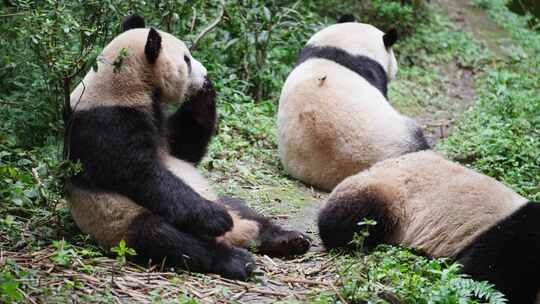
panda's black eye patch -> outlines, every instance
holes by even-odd
[[[188,69],[191,74],[191,62],[190,58],[186,55],[184,55],[184,60],[188,66]]]

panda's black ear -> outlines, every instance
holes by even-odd
[[[161,43],[162,39],[158,31],[153,28],[150,28],[147,40],[145,47],[145,54],[147,58],[147,59],[151,64],[155,63],[159,55],[161,48]]]
[[[138,28],[144,28],[145,26],[145,22],[144,18],[136,14],[126,16],[123,21],[121,27],[121,32],[124,32],[131,29]]]
[[[398,34],[396,29],[395,28],[391,28],[383,37],[383,41],[386,48],[387,49],[388,49],[396,42],[398,38]]]
[[[344,14],[346,15],[342,15],[338,20],[337,23],[356,22],[355,21],[355,17],[351,14]]]

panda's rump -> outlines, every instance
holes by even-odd
[[[73,185],[68,185],[67,192],[72,216],[77,225],[83,232],[88,234],[97,241],[99,245],[107,249],[117,245],[122,239],[127,241],[127,237],[128,229],[133,220],[142,213],[146,209],[138,205],[126,197],[118,194],[102,192],[97,192],[80,188]]]

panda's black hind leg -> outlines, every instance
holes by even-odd
[[[204,273],[215,273],[227,278],[241,280],[247,280],[254,268],[255,264],[249,252],[243,249],[227,245],[216,241],[215,238],[192,235],[178,230],[161,218],[148,212],[140,215],[133,221],[128,229],[128,246],[134,248],[137,253],[137,258],[143,262],[150,260],[154,263],[161,263],[164,259],[166,265],[183,268],[189,271]]]
[[[258,252],[262,254],[266,254],[273,257],[287,257],[302,254],[308,251],[311,246],[311,240],[307,235],[295,230],[288,230],[274,223],[269,219],[257,213],[240,200],[228,197],[220,197],[218,202],[226,205],[232,210],[236,211],[242,218],[252,220],[257,222],[259,226],[259,233],[257,238],[258,246]]]

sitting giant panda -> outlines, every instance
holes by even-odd
[[[82,231],[89,234],[103,247],[110,248],[124,239],[129,247],[134,248],[140,258],[158,263],[165,259],[167,264],[186,268],[191,271],[216,273],[233,279],[246,279],[254,266],[250,253],[240,247],[258,246],[259,252],[275,256],[285,256],[307,252],[310,245],[309,239],[299,232],[285,230],[259,215],[239,201],[227,198],[218,198],[207,181],[194,166],[203,157],[216,125],[216,95],[201,63],[193,58],[183,42],[168,33],[145,27],[143,18],[131,15],[122,23],[123,32],[105,47],[99,58],[97,71],[90,71],[71,95],[71,113],[66,133],[67,158],[82,163],[82,172],[72,178],[67,188],[73,218]],[[174,114],[167,116],[163,109],[165,103],[182,104]]]
[[[308,184],[330,191],[346,177],[366,169],[378,161],[407,153],[429,148],[421,129],[413,120],[399,114],[387,101],[387,82],[397,74],[397,64],[391,47],[398,37],[394,30],[384,33],[371,25],[353,22],[349,15],[340,19],[341,23],[330,26],[316,33],[301,52],[296,66],[287,79],[282,90],[277,117],[279,154],[285,169],[293,176]]]
[[[365,218],[375,220],[377,224],[369,228],[369,235],[365,241],[367,250],[382,243],[411,247],[432,257],[449,257],[463,265],[463,271],[478,280],[488,280],[507,296],[511,303],[527,304],[532,303],[540,287],[538,276],[540,272],[540,204],[530,202],[494,179],[449,161],[432,151],[422,151],[379,162],[366,171],[348,178],[338,185],[331,194],[325,207],[320,211],[318,222],[320,235],[327,249],[345,246],[353,239],[353,234],[363,229],[357,224]]]

